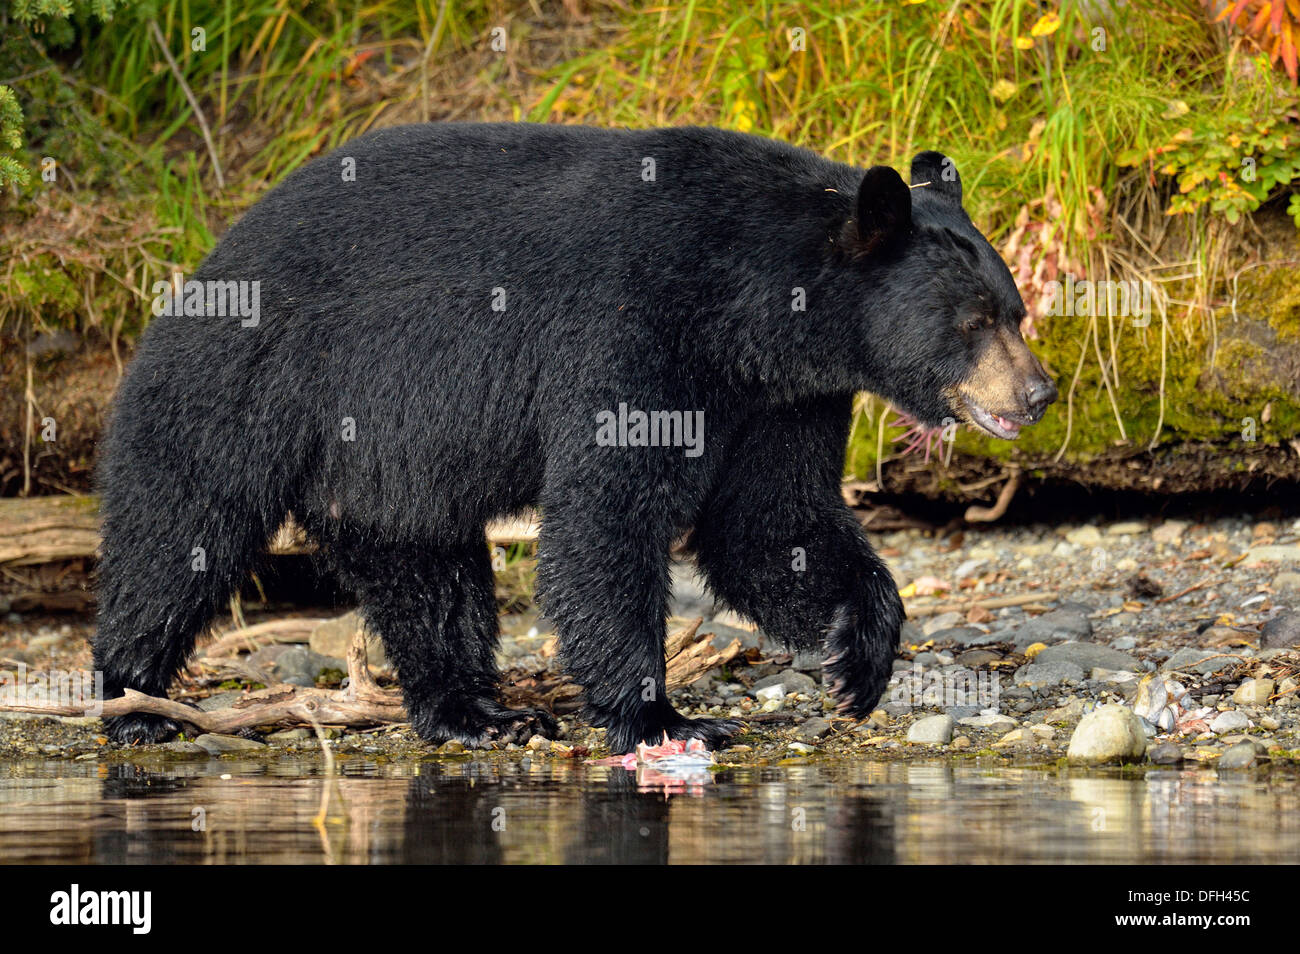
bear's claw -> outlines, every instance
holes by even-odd
[[[131,713],[125,715],[110,717],[103,720],[105,733],[111,741],[127,745],[160,743],[171,738],[180,732],[181,726],[174,720],[150,713]]]
[[[513,709],[497,703],[488,703],[472,713],[464,713],[454,720],[446,718],[412,719],[418,735],[429,744],[440,745],[449,741],[456,741],[470,748],[481,747],[490,743],[524,744],[536,734],[552,739],[558,732],[558,723],[548,711],[536,708]]]

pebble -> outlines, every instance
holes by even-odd
[[[174,754],[188,756],[206,756],[210,754],[208,749],[193,742],[185,741],[175,741],[163,744],[162,748],[167,751]]]
[[[311,651],[321,656],[344,660],[356,633],[365,629],[364,621],[359,611],[353,611],[319,624],[310,632],[308,645]],[[375,666],[382,666],[385,662],[384,652],[382,642],[375,638],[367,638],[367,656],[369,664]]]
[[[1257,757],[1255,745],[1247,740],[1228,747],[1216,763],[1216,768],[1227,769],[1242,769],[1251,767],[1255,764]]]
[[[1156,543],[1165,544],[1173,544],[1178,542],[1189,525],[1187,521],[1177,520],[1168,520],[1153,530],[1151,536]]]
[[[225,753],[254,751],[265,750],[267,747],[265,743],[251,739],[231,735],[206,733],[198,736],[193,743],[212,755],[219,755]]]
[[[1236,710],[1230,710],[1221,713],[1209,723],[1210,730],[1217,734],[1244,730],[1249,727],[1249,721],[1244,713]]]
[[[1261,648],[1288,648],[1292,646],[1300,645],[1300,613],[1287,611],[1280,613],[1265,623],[1262,629]]]
[[[1260,545],[1251,547],[1242,562],[1247,565],[1258,563],[1300,563],[1300,544],[1289,544],[1285,545]]]
[[[1016,720],[1006,715],[995,713],[988,713],[977,716],[960,719],[960,725],[978,728],[985,728],[1005,731],[1007,729],[1016,725]]]
[[[967,668],[974,668],[1002,659],[1001,655],[992,651],[980,649],[973,649],[963,652],[955,658],[956,664]]]
[[[929,617],[922,625],[922,630],[926,637],[930,637],[942,630],[960,626],[965,620],[965,616],[958,612],[948,612]]]
[[[1106,705],[1098,708],[1083,717],[1071,738],[1067,753],[1068,761],[1073,764],[1099,764],[1130,761],[1141,758],[1146,750],[1146,735],[1141,721],[1131,709],[1117,705]]]
[[[1090,524],[1069,530],[1065,535],[1068,542],[1077,546],[1089,547],[1099,544],[1102,539],[1102,535],[1096,527]]]
[[[1188,647],[1179,648],[1161,667],[1162,670],[1171,671],[1176,670],[1194,672],[1203,675],[1209,675],[1237,664],[1237,660],[1218,652]]]
[[[1147,757],[1152,763],[1160,765],[1171,765],[1181,763],[1184,757],[1181,748],[1175,744],[1167,742],[1156,745],[1148,750]]]
[[[1035,660],[1036,664],[1066,663],[1075,665],[1085,670],[1096,668],[1137,671],[1142,668],[1139,660],[1121,651],[1093,643],[1071,641],[1048,647],[1041,652]]]
[[[1083,613],[1069,610],[1055,610],[1028,620],[1011,632],[1011,639],[1017,647],[1022,649],[1037,642],[1052,643],[1090,639],[1093,632],[1092,623]]]
[[[951,642],[963,646],[974,646],[1003,641],[1002,635],[991,633],[977,627],[966,626],[949,628],[937,631],[930,637],[937,643]]]
[[[1122,536],[1135,535],[1143,533],[1147,530],[1147,523],[1140,521],[1122,521],[1109,526],[1106,531],[1107,535],[1118,536]]]
[[[832,729],[831,722],[819,716],[815,716],[806,720],[795,729],[794,736],[796,740],[806,742],[815,742],[830,733]]]
[[[783,672],[770,675],[756,681],[750,689],[757,699],[761,691],[776,687],[782,690],[781,695],[792,693],[815,694],[818,688],[818,682],[805,673],[792,669]],[[770,694],[765,698],[773,698]]]
[[[1046,710],[1042,713],[1044,722],[1066,722],[1081,718],[1084,713],[1085,705],[1082,699],[1074,698],[1068,702],[1054,709]]]
[[[907,738],[909,742],[933,744],[946,744],[952,739],[954,727],[954,719],[948,715],[934,715],[920,719],[909,728]]]
[[[1254,705],[1259,706],[1268,705],[1269,697],[1274,693],[1275,684],[1273,680],[1266,678],[1262,679],[1246,679],[1232,695],[1233,702],[1239,705]]]
[[[1020,668],[1014,675],[1014,683],[1018,686],[1054,686],[1068,681],[1081,682],[1085,677],[1085,672],[1080,666],[1069,662],[1035,663]]]
[[[1277,574],[1272,581],[1272,585],[1274,589],[1281,593],[1289,593],[1291,594],[1300,593],[1300,572],[1288,571],[1284,571]]]

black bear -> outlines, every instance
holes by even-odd
[[[886,686],[904,612],[893,581],[841,497],[840,482],[854,392],[870,390],[931,427],[962,420],[1006,439],[1040,418],[1057,391],[1018,333],[1024,307],[1007,268],[963,211],[960,178],[946,157],[927,151],[913,159],[910,188],[892,168],[856,169],[779,142],[704,127],[622,131],[526,124],[423,124],[372,132],[294,171],[229,230],[190,280],[159,291],[159,302],[117,396],[99,472],[104,516],[95,658],[110,697],[127,688],[163,694],[204,629],[241,583],[275,531],[290,513],[317,541],[394,660],[413,727],[427,741],[511,739],[554,727],[548,713],[507,709],[498,697],[496,605],[485,523],[536,505],[542,516],[538,579],[543,608],[559,629],[562,657],[616,753],[664,735],[723,743],[738,723],[681,717],[666,698],[664,648],[669,548],[683,533],[717,597],[791,646],[824,649],[826,674],[845,712],[867,714]],[[159,740],[178,727],[153,715],[109,719],[114,740]]]

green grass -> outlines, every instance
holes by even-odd
[[[905,169],[911,154],[933,147],[952,155],[963,175],[968,209],[997,246],[1026,248],[1029,263],[1092,278],[1153,280],[1165,309],[1143,330],[1106,315],[1084,320],[1037,316],[1038,350],[1071,396],[1068,409],[1026,435],[1021,447],[1032,457],[1099,453],[1119,441],[1138,448],[1166,440],[1213,439],[1264,400],[1279,401],[1268,438],[1300,411],[1282,390],[1243,386],[1239,402],[1199,394],[1196,380],[1219,367],[1223,289],[1240,263],[1247,227],[1224,218],[1221,195],[1172,220],[1164,214],[1178,187],[1160,157],[1176,155],[1179,169],[1212,181],[1218,172],[1236,173],[1236,157],[1222,150],[1257,115],[1287,116],[1280,129],[1295,129],[1296,89],[1248,47],[1209,22],[1196,0],[1158,0],[1120,6],[1109,21],[1087,24],[1069,3],[1056,30],[1032,36],[1042,10],[1028,0],[940,0],[903,4],[842,0],[589,2],[584,22],[524,3],[480,0],[316,0],[159,0],[124,3],[108,23],[78,17],[72,46],[46,49],[37,37],[12,31],[0,53],[0,81],[11,77],[25,115],[26,157],[57,156],[75,181],[63,192],[32,181],[18,188],[16,210],[36,221],[104,201],[113,226],[70,235],[58,253],[18,232],[1,274],[0,334],[25,321],[36,331],[56,326],[132,335],[146,318],[139,291],[170,268],[192,269],[227,222],[307,158],[381,123],[429,118],[512,118],[618,126],[708,123],[777,137],[859,166],[884,162]],[[867,400],[855,425],[850,470],[869,477],[889,436],[878,433],[882,408]],[[1269,132],[1248,148],[1279,151],[1260,160],[1291,161],[1291,141]],[[487,31],[506,25],[512,50],[505,57],[487,51]],[[959,451],[1004,456],[1007,446],[963,436]],[[1037,279],[1018,276],[1031,309],[1039,306]],[[179,81],[154,39],[157,29],[176,61]],[[209,149],[187,89],[212,133]],[[204,50],[190,47],[195,29],[203,30]],[[227,184],[218,188],[212,153]]]

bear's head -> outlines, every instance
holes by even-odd
[[[862,349],[860,370],[869,389],[930,428],[963,421],[1001,439],[1016,439],[1022,427],[1038,422],[1058,395],[1057,388],[1024,341],[1020,328],[1026,310],[1008,267],[962,209],[962,182],[951,159],[929,150],[916,156],[911,165],[911,187],[891,167],[877,166],[866,171],[856,198],[854,214],[843,223],[835,243],[844,256],[840,267],[849,271],[859,287],[864,339],[876,346]]]

